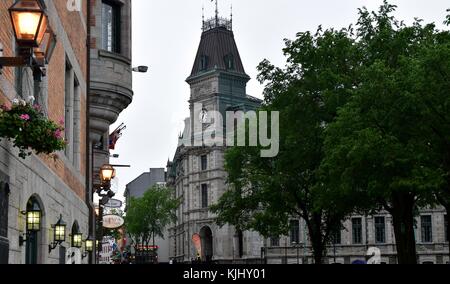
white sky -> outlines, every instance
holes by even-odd
[[[209,0],[133,0],[133,65],[147,65],[151,68],[147,74],[134,73],[134,100],[131,106],[122,113],[116,125],[123,122],[128,126],[113,153],[120,154],[120,158],[111,160],[111,164],[128,164],[133,166],[129,169],[117,169],[119,192],[116,197],[121,200],[126,184],[151,168],[165,167],[168,159],[172,159],[178,143],[177,136],[184,128],[183,120],[190,115],[188,102],[190,90],[185,80],[190,74],[200,39],[201,33],[202,5],[204,5],[206,18],[214,16],[214,4]],[[297,32],[310,30],[315,31],[318,26],[341,28],[357,22],[357,8],[365,6],[371,10],[378,9],[383,0],[223,0],[219,0],[220,15],[229,17],[231,3],[233,7],[234,20],[233,25],[236,40],[245,69],[252,79],[248,84],[247,94],[262,98],[263,87],[256,81],[256,67],[265,57],[276,65],[283,66],[285,62],[282,52],[284,38],[294,39]],[[415,17],[424,19],[426,23],[435,22],[441,29],[446,13],[446,9],[450,7],[448,0],[390,0],[398,6],[396,17],[410,24]]]

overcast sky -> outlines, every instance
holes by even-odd
[[[120,154],[120,158],[111,160],[112,164],[131,164],[131,169],[118,169],[118,198],[123,199],[123,194],[126,184],[151,168],[165,167],[168,159],[172,159],[178,143],[177,136],[184,128],[183,120],[190,115],[188,101],[190,93],[189,85],[184,80],[190,75],[201,34],[202,8],[204,4],[206,18],[214,16],[214,4],[209,0],[133,0],[133,65],[149,65],[149,73],[145,74],[134,73],[134,102],[120,115],[117,125],[123,122],[128,126],[113,153]],[[341,28],[357,21],[357,8],[365,6],[371,10],[378,8],[383,0],[219,0],[219,8],[221,16],[229,17],[231,4],[233,7],[233,29],[242,60],[247,73],[252,78],[247,87],[247,94],[261,98],[263,88],[256,80],[256,67],[265,57],[278,66],[283,66],[285,62],[281,51],[284,46],[283,38],[294,39],[297,32],[311,30],[315,31],[318,26]],[[396,17],[410,24],[416,16],[428,22],[434,22],[441,28],[450,4],[449,0],[392,0],[398,7]]]

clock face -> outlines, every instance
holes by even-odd
[[[202,123],[207,123],[208,119],[208,111],[205,109],[203,109],[200,113],[199,118]]]

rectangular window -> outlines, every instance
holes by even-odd
[[[206,171],[208,167],[208,159],[207,155],[203,155],[202,157],[201,155],[201,169],[202,171]]]
[[[353,244],[362,244],[362,219],[360,218],[353,218],[352,221],[352,228]]]
[[[376,217],[375,220],[375,233],[376,243],[380,244],[384,244],[386,241],[386,233],[385,218],[383,217]]]
[[[73,159],[72,161],[75,169],[80,170],[81,154],[81,89],[80,84],[77,77],[74,74],[73,99],[73,130],[72,134],[73,144]]]
[[[432,230],[432,217],[430,216],[421,216],[421,224],[422,242],[425,243],[430,243],[433,241]]]
[[[444,223],[445,237],[445,241],[448,242],[449,242],[448,233],[448,215],[445,215],[444,218]]]
[[[102,48],[107,51],[115,53],[120,53],[120,41],[121,43],[120,34],[121,27],[120,23],[121,11],[120,6],[116,3],[109,1],[104,0],[102,3]]]
[[[74,165],[76,169],[80,170],[81,152],[81,90],[80,83],[68,58],[66,58],[65,67],[65,101],[64,124],[65,122],[64,136],[68,144],[67,145],[65,151],[65,155],[70,162]]]
[[[280,241],[279,237],[272,237],[270,240],[271,247],[279,247],[280,245]]]
[[[300,228],[299,221],[297,220],[291,220],[290,225],[290,238],[291,244],[298,244],[300,243],[300,239],[299,232]]]
[[[64,116],[65,126],[65,138],[68,144],[65,149],[65,154],[68,159],[71,160],[73,159],[72,151],[73,139],[73,128],[74,106],[74,71],[70,62],[66,57],[65,70],[65,112]]]
[[[201,186],[201,190],[202,208],[207,208],[208,206],[208,186],[206,184],[202,184]]]

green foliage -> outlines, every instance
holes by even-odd
[[[449,13],[446,17],[446,20],[444,22],[445,25],[450,25],[450,13],[450,9],[447,9],[447,13],[448,11]]]
[[[222,225],[228,223],[235,225],[239,229],[254,230],[267,237],[287,234],[289,230],[289,218],[302,218],[306,220],[317,262],[321,262],[321,258],[325,253],[325,246],[330,240],[332,231],[341,228],[341,221],[344,217],[339,207],[323,207],[319,202],[320,183],[317,172],[324,156],[323,149],[324,130],[335,118],[338,108],[344,105],[352,94],[358,73],[358,63],[362,55],[355,47],[352,27],[340,30],[324,30],[320,27],[314,35],[309,32],[299,33],[294,41],[286,40],[286,47],[283,51],[288,60],[285,68],[278,68],[265,59],[258,67],[259,73],[258,80],[265,85],[265,105],[263,111],[280,111],[280,152],[277,157],[269,159],[260,158],[260,148],[238,147],[230,149],[226,154],[226,169],[229,175],[229,182],[232,186],[230,190],[224,194],[217,205],[212,207],[213,212],[218,213],[218,222]]]
[[[132,238],[135,244],[139,244],[148,245],[154,236],[164,237],[163,232],[166,227],[177,220],[175,211],[180,204],[180,200],[173,199],[171,190],[163,186],[154,186],[146,192],[142,198],[131,198],[129,207],[125,219],[125,223],[128,233]]]
[[[288,233],[288,219],[297,216],[306,220],[316,260],[320,261],[324,246],[345,217],[357,211],[369,213],[384,208],[394,215],[397,242],[401,261],[415,262],[413,216],[417,207],[450,200],[450,97],[447,92],[450,88],[450,35],[448,31],[438,31],[433,23],[425,25],[418,18],[410,27],[391,16],[397,7],[385,1],[377,12],[370,12],[364,8],[359,10],[360,17],[354,30],[352,26],[341,30],[319,28],[315,34],[308,32],[298,33],[295,41],[286,40],[285,54],[287,61],[285,68],[276,67],[265,59],[259,66],[259,82],[266,83],[264,111],[280,111],[280,154],[272,159],[261,159],[257,148],[233,148],[226,153],[226,167],[231,188],[212,209],[218,216],[219,225],[230,223],[241,229],[255,230],[266,236]]]
[[[63,137],[64,128],[58,125],[44,116],[38,105],[32,106],[24,102],[14,104],[11,108],[3,104],[0,109],[0,139],[5,138],[13,142],[14,146],[19,149],[19,156],[24,159],[33,153],[30,149],[34,150],[38,154],[50,154],[56,151],[64,150],[66,146],[66,142]]]
[[[449,40],[449,33],[436,31],[434,25],[423,25],[419,19],[410,27],[398,22],[390,15],[395,7],[385,3],[379,13],[371,15],[366,11],[361,12],[358,44],[365,55],[358,84],[350,101],[339,112],[338,119],[327,129],[325,146],[327,156],[322,165],[322,173],[333,190],[326,193],[330,199],[334,198],[333,192],[340,194],[346,190],[353,196],[358,196],[355,207],[377,209],[388,204],[393,192],[402,191],[416,195],[423,205],[432,203],[432,189],[439,188],[442,183],[442,171],[434,165],[436,160],[440,160],[438,151],[432,151],[433,128],[438,127],[444,133],[448,133],[448,124],[443,124],[438,115],[448,113],[449,99],[447,93],[448,88]],[[430,64],[430,59],[435,56],[439,57]],[[364,202],[363,195],[369,198],[369,202]]]
[[[446,31],[438,31],[433,24],[423,25],[421,20],[416,19],[412,26],[408,26],[391,16],[396,7],[385,2],[378,13],[369,13],[365,10],[361,10],[357,40],[358,49],[363,53],[357,87],[352,90],[354,94],[346,105],[339,110],[337,119],[326,129],[325,150],[325,158],[322,162],[321,169],[322,180],[328,185],[322,193],[324,202],[345,204],[348,210],[378,211],[382,208],[387,210],[394,216],[394,226],[400,262],[411,263],[416,262],[413,221],[413,215],[418,207],[436,204],[435,196],[442,196],[442,190],[447,184],[450,163],[449,142],[449,102],[450,33]]]

